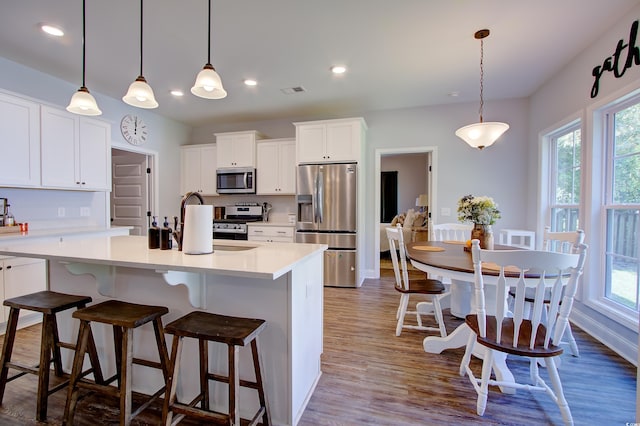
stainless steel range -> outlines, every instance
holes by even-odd
[[[239,240],[248,240],[247,222],[252,222],[261,221],[263,217],[263,206],[257,203],[239,203],[232,206],[226,206],[224,219],[214,220],[213,227],[213,239]]]

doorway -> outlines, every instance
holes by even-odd
[[[389,223],[398,212],[398,171],[381,171],[381,192],[380,194],[381,202],[380,206],[381,210],[381,215],[380,219],[381,223]]]
[[[110,196],[110,216],[111,226],[131,226],[130,235],[146,236],[150,223],[151,207],[153,203],[152,179],[153,161],[154,157],[147,154],[112,148],[112,190]]]
[[[377,210],[374,215],[375,220],[374,245],[375,252],[373,258],[372,278],[379,278],[380,270],[380,252],[382,233],[382,225],[381,216],[382,170],[383,157],[396,157],[400,160],[414,158],[418,154],[424,154],[422,163],[425,173],[425,178],[405,194],[401,195],[404,189],[401,176],[398,176],[398,210],[405,211],[409,208],[419,209],[414,205],[416,197],[423,193],[427,193],[428,201],[428,220],[431,220],[432,212],[437,211],[437,147],[426,146],[424,147],[414,147],[375,149],[375,172],[374,205]],[[398,171],[403,169],[398,167]]]

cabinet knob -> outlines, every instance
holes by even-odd
[[[76,184],[78,185],[81,183],[78,181],[76,181]]]
[[[6,267],[6,269],[10,269],[13,267],[10,265]]]
[[[85,182],[80,183],[83,185],[84,185],[87,183]]]

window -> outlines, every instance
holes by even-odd
[[[578,230],[581,181],[581,134],[580,123],[578,122],[557,131],[549,136],[550,146],[549,201],[550,229],[555,232]]]
[[[619,304],[623,307],[637,312],[639,307],[639,293],[640,289],[639,274],[640,266],[638,248],[640,244],[640,97],[636,97],[624,103],[618,104],[607,110],[604,116],[606,123],[606,174],[604,216],[602,223],[606,240],[604,263],[605,281],[604,297],[611,301]]]

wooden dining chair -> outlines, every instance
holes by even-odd
[[[486,407],[489,385],[504,386],[530,390],[545,391],[559,407],[565,424],[572,425],[573,421],[568,404],[564,396],[556,364],[557,358],[564,350],[558,345],[568,324],[568,319],[584,264],[587,246],[581,243],[574,254],[526,250],[480,250],[479,240],[472,240],[476,309],[476,313],[467,316],[465,322],[472,330],[460,368],[460,375],[467,375],[477,393],[477,414],[483,416]],[[531,384],[491,380],[493,360],[496,351],[529,358]],[[498,273],[496,291],[496,313],[490,316],[485,309],[484,274],[492,270]],[[485,347],[481,378],[477,379],[469,365],[476,343]],[[535,288],[530,316],[525,315],[525,294],[529,288]],[[513,310],[509,312],[506,306],[506,293],[510,287],[516,287]],[[551,386],[541,378],[537,358],[544,358]],[[545,305],[545,292],[549,295],[547,323],[543,319]],[[538,274],[539,278],[525,278],[525,271],[528,275]]]
[[[446,337],[447,333],[443,318],[441,305],[444,299],[450,297],[450,293],[446,292],[445,288],[441,281],[427,278],[409,280],[406,251],[402,229],[399,224],[397,227],[390,227],[386,229],[395,276],[395,289],[401,293],[399,306],[396,312],[396,336],[400,336],[402,328],[431,331],[439,331],[442,337]],[[419,302],[420,307],[413,310],[408,309],[411,294],[429,295],[431,298],[429,302]],[[438,327],[425,326],[422,321],[421,315],[433,315]],[[405,315],[416,315],[417,325],[404,325]]]

